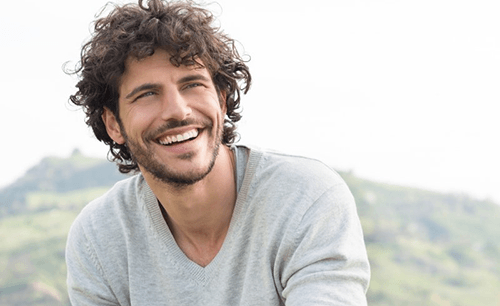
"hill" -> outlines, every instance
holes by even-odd
[[[500,206],[493,202],[476,200],[465,195],[443,194],[412,188],[383,184],[361,179],[345,172],[343,176],[355,196],[363,228],[370,261],[372,268],[372,280],[368,294],[370,305],[455,305],[459,306],[486,305],[500,305],[500,227],[498,223],[500,216]]]
[[[374,182],[357,177],[351,173],[341,173],[351,189],[356,200],[365,235],[365,239],[372,269],[372,279],[368,293],[369,305],[456,305],[460,306],[483,305],[500,305],[500,228],[497,223],[500,218],[500,207],[493,202],[475,200],[465,195],[443,194],[417,189]],[[84,205],[104,192],[118,180],[123,178],[114,165],[104,160],[85,157],[76,151],[70,158],[45,158],[22,178],[0,191],[0,271],[0,305],[69,305],[65,283],[64,247],[69,226]]]
[[[117,181],[125,177],[117,171],[114,164],[102,159],[94,158],[83,156],[79,150],[74,150],[70,158],[47,157],[41,160],[39,164],[29,169],[25,175],[10,185],[0,190],[0,217],[26,212],[28,203],[33,202],[29,198],[35,195],[44,198],[39,201],[46,201],[50,194],[63,194],[73,191],[106,186],[111,186]],[[33,206],[28,210],[33,212]]]

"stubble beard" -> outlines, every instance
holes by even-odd
[[[193,170],[182,173],[174,171],[173,169],[166,164],[159,161],[154,157],[151,147],[151,141],[143,141],[148,144],[146,148],[127,136],[123,128],[122,130],[127,146],[131,154],[133,160],[145,171],[149,172],[153,177],[155,179],[161,182],[172,186],[178,189],[184,188],[192,185],[204,179],[212,170],[215,164],[219,151],[220,146],[222,142],[222,131],[223,127],[219,126],[216,132],[215,139],[212,149],[212,155],[207,167],[204,170],[198,171]],[[177,157],[183,160],[189,160],[194,158],[194,153],[188,153]],[[211,127],[207,127],[204,131],[211,135],[213,130],[213,124]]]

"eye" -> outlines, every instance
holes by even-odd
[[[141,94],[134,99],[134,101],[138,100],[139,99],[151,96],[156,95],[156,92],[152,91],[147,91],[149,92],[146,92],[142,94]]]
[[[187,85],[183,88],[188,89],[193,88],[201,86],[203,86],[203,84],[199,83],[191,83]]]

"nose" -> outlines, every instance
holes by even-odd
[[[162,118],[166,121],[171,120],[175,120],[180,121],[185,119],[191,115],[192,110],[187,99],[176,89],[172,89],[167,92],[164,97],[162,104]]]

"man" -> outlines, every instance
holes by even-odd
[[[110,146],[110,153],[118,163],[120,171],[127,173],[133,171],[138,174],[118,183],[108,192],[85,207],[72,226],[67,243],[68,290],[72,305],[366,305],[365,295],[369,280],[369,267],[360,224],[352,195],[339,175],[318,161],[235,145],[235,124],[239,119],[240,93],[248,90],[251,80],[248,68],[235,49],[232,40],[212,26],[212,14],[190,3],[150,0],[147,4],[116,6],[109,15],[97,20],[92,38],[83,48],[77,93],[70,98],[72,102],[83,107],[96,137]]]

